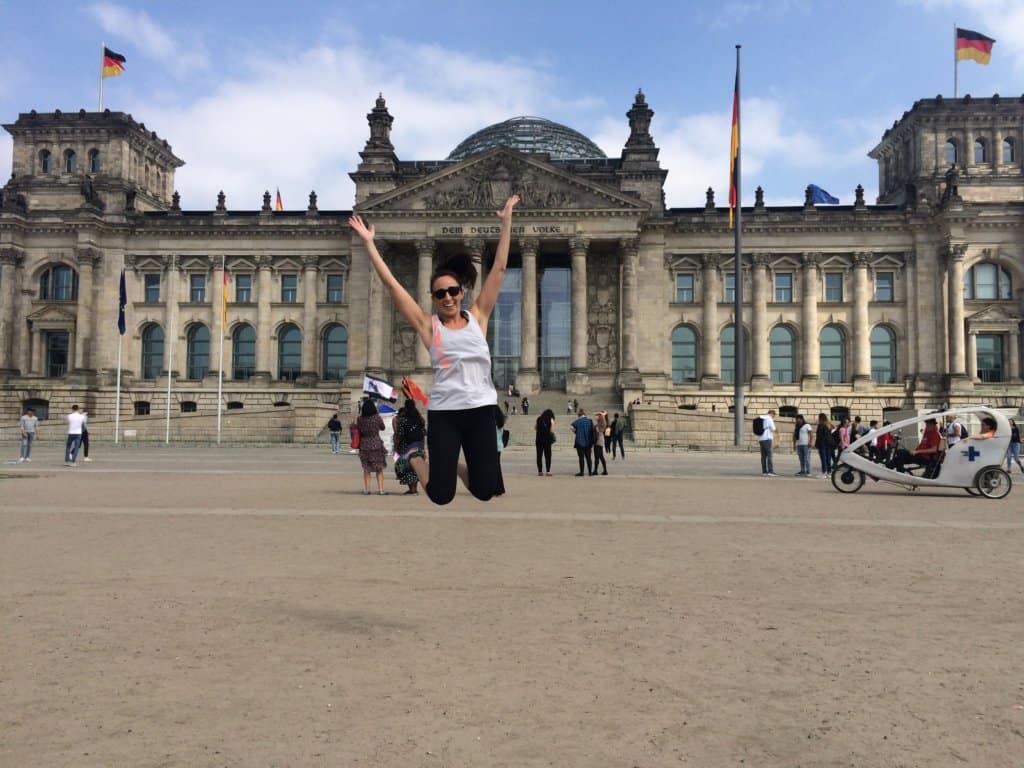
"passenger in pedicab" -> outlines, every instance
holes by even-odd
[[[910,450],[901,448],[896,451],[893,460],[894,467],[897,471],[907,473],[907,466],[924,467],[922,477],[933,480],[938,474],[944,455],[942,448],[942,439],[936,418],[925,419],[925,429],[917,448]]]
[[[981,419],[981,431],[977,436],[965,438],[968,439],[989,439],[996,436],[997,425],[995,419],[991,417],[985,417]]]

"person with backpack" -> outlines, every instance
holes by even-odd
[[[776,413],[774,409],[769,409],[765,414],[754,419],[753,430],[759,444],[762,472],[762,476],[769,477],[775,477],[773,462],[773,441],[776,428],[774,420]]]
[[[615,460],[616,448],[621,456],[621,460],[625,460],[624,447],[624,434],[626,427],[626,418],[620,418],[619,413],[614,413],[611,429],[612,444],[611,451],[613,460]]]
[[[948,414],[945,418],[945,432],[947,444],[947,450],[952,448],[957,444],[968,437],[968,432],[965,426],[952,414]]]
[[[342,429],[342,425],[339,419],[339,414],[335,413],[327,423],[327,428],[329,432],[331,445],[331,450],[332,454],[340,454],[341,450],[340,443],[340,438]]]

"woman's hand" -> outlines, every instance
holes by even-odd
[[[514,207],[520,202],[520,197],[516,194],[512,194],[506,201],[504,206],[501,210],[496,212],[497,216],[504,222],[507,221],[511,221]]]
[[[371,224],[368,228],[360,216],[354,214],[349,218],[348,222],[351,227],[364,242],[368,243],[373,241],[375,236],[375,227]]]

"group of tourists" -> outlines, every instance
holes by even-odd
[[[811,452],[817,449],[821,470],[820,478],[829,479],[841,453],[861,438],[868,437],[868,441],[858,451],[868,459],[903,472],[912,466],[924,467],[925,476],[936,470],[943,452],[968,437],[967,427],[952,414],[948,414],[941,429],[936,418],[926,419],[924,431],[916,449],[909,449],[898,446],[898,435],[883,430],[891,424],[884,420],[880,428],[877,419],[864,424],[860,416],[854,418],[844,417],[834,424],[825,413],[819,413],[814,426],[801,414],[795,416],[792,440],[799,462],[798,477],[812,477]],[[774,478],[773,449],[777,438],[776,411],[770,408],[767,413],[754,419],[753,428],[760,450],[762,476]],[[1011,418],[1009,422],[1011,429],[1010,441],[1005,460],[1007,471],[1011,471],[1013,462],[1024,474],[1024,465],[1021,460],[1021,435],[1015,420]],[[996,423],[990,416],[981,419],[981,432],[975,437],[984,439],[995,435]]]
[[[67,428],[64,452],[64,464],[68,467],[77,467],[80,450],[84,462],[90,462],[89,449],[88,412],[77,405],[72,406],[71,412],[64,419]],[[33,407],[27,407],[19,420],[20,444],[18,463],[32,462],[32,451],[39,429],[39,420]]]

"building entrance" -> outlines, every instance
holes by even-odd
[[[539,324],[540,339],[539,352],[539,364],[542,389],[565,389],[570,356],[571,334],[571,314],[570,310],[571,270],[564,265],[545,266],[540,281]]]

